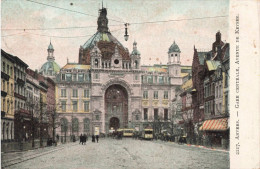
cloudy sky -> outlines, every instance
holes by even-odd
[[[222,40],[228,42],[228,26],[229,0],[163,0],[159,1],[143,0],[104,0],[104,6],[108,8],[109,29],[114,36],[127,48],[132,52],[132,45],[134,40],[136,40],[138,49],[141,53],[142,60],[142,64],[149,65],[157,63],[167,64],[167,55],[168,49],[175,39],[181,51],[181,60],[183,65],[191,65],[194,45],[199,49],[206,50],[210,50],[211,46],[215,39],[215,35],[218,30],[222,33]],[[65,65],[68,57],[70,62],[78,62],[79,47],[85,43],[97,30],[97,24],[98,10],[101,6],[101,1],[91,0],[29,0],[2,0],[1,5],[1,25],[2,29],[1,34],[1,48],[11,54],[19,57],[27,63],[31,69],[39,69],[47,58],[47,48],[51,40],[55,50],[54,53],[56,61],[61,67]],[[128,41],[124,41],[124,23],[130,23],[129,30],[130,37]],[[133,24],[137,23],[159,21],[167,21],[170,20],[182,20],[180,21],[162,22],[150,24]],[[228,16],[223,17],[189,20],[193,18],[215,17],[213,16]],[[58,9],[54,7],[64,8],[69,10]],[[44,3],[51,6],[43,5]],[[39,3],[30,2],[32,1]]]

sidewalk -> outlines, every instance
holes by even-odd
[[[37,157],[51,153],[55,151],[57,151],[63,149],[69,144],[74,145],[74,144],[76,145],[79,143],[75,142],[77,143],[69,142],[71,143],[63,144],[59,144],[56,146],[51,146],[40,148],[30,150],[11,152],[1,152],[1,155],[2,167],[6,167],[11,166],[18,163],[32,159]]]

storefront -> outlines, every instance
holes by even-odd
[[[213,119],[204,121],[203,125],[199,128],[200,132],[203,132],[203,139],[204,145],[208,146],[221,147],[227,149],[229,146],[229,131],[228,118],[220,118],[218,119]]]

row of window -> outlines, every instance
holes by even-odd
[[[91,77],[91,75],[89,74],[78,73],[80,74],[65,73],[67,74],[61,74],[61,81],[77,81],[81,82],[86,81],[90,81]]]
[[[164,114],[163,119],[159,119],[158,110],[156,107],[154,110],[153,108],[153,116],[154,118],[152,119],[157,120],[168,120],[168,109],[164,109]],[[144,116],[144,120],[148,120],[148,108],[144,108],[143,110]]]
[[[75,112],[79,111],[78,110],[78,101],[72,101],[72,110]],[[85,112],[88,112],[89,110],[89,105],[90,107],[89,101],[84,101],[83,108]],[[67,102],[65,101],[61,101],[61,108],[63,112],[66,112],[67,108]]]
[[[84,89],[83,96],[85,98],[89,98],[90,97],[90,93],[89,89]],[[67,97],[67,89],[61,89],[61,93],[60,91],[61,94],[61,97]],[[78,97],[78,89],[72,89],[72,97]]]
[[[142,75],[142,83],[155,84],[159,83],[160,84],[168,84],[169,82],[169,77],[160,76],[158,77],[159,76],[147,75]]]
[[[149,98],[148,91],[143,91],[143,99],[148,99]],[[153,99],[158,99],[158,91],[154,91],[153,95]],[[163,99],[168,99],[168,91],[164,91]]]
[[[2,91],[6,91],[7,93],[8,94],[14,93],[13,92],[13,84],[5,81],[6,80],[2,80]]]
[[[63,118],[59,121],[61,121],[61,130],[62,134],[64,132],[68,132],[68,120],[65,118]],[[72,132],[78,132],[79,130],[79,122],[78,118],[76,118],[74,117],[72,121]],[[83,122],[84,126],[84,132],[89,132],[90,130],[90,120],[88,118],[84,118]]]
[[[222,97],[223,93],[222,95],[222,86],[221,84],[219,85],[216,84],[216,87],[214,83],[211,84],[209,84],[205,85],[204,90],[204,96],[205,98],[211,96],[215,94],[215,96],[216,98],[221,97]]]
[[[11,66],[10,66],[4,62],[2,62],[2,71],[7,74],[11,76],[12,76],[13,71],[13,67]]]

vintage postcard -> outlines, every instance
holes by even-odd
[[[85,1],[75,0],[54,1],[50,0],[1,0],[1,167],[13,169],[42,168],[53,169],[135,169],[163,169],[167,168],[178,169],[199,169],[260,168],[260,126],[259,100],[260,68],[259,51],[260,37],[259,31],[260,25],[260,1],[210,0],[164,0],[160,1],[116,0]]]

